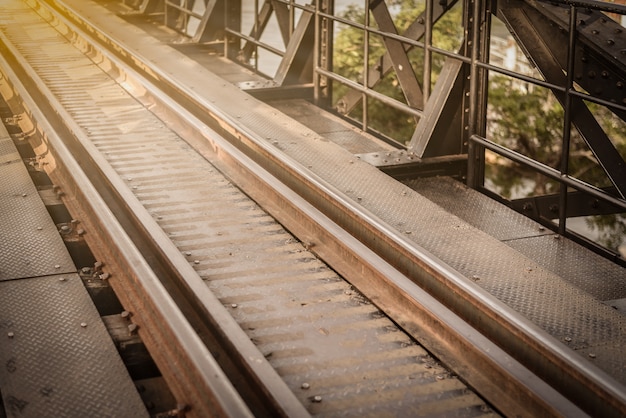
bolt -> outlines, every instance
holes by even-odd
[[[85,234],[85,230],[83,229],[78,229],[77,231],[77,235],[81,236]]]
[[[60,231],[63,233],[69,233],[70,231],[70,227],[67,225],[63,225],[62,227],[61,225]]]
[[[125,310],[121,312],[120,315],[123,319],[129,319],[131,315],[132,314],[128,311]]]
[[[136,324],[129,324],[128,327],[129,335],[134,335],[136,334],[138,329],[138,325]]]
[[[100,271],[102,268],[104,264],[104,263],[100,261],[96,261],[94,264],[94,270],[96,271]]]
[[[108,280],[110,278],[110,274],[108,273],[103,273],[99,275],[100,280]]]
[[[572,340],[572,338],[570,337],[566,337],[563,339],[567,342],[571,342]]]

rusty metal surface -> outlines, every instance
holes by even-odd
[[[45,416],[90,417],[148,416],[142,401],[81,280],[76,274],[69,274],[0,282],[0,336],[3,340],[0,346],[0,383],[4,405],[9,417],[41,417]]]
[[[383,177],[375,174],[375,170],[368,171],[362,164],[356,165],[349,154],[325,142],[323,138],[299,124],[290,122],[255,103],[254,111],[246,110],[249,106],[241,106],[247,99],[209,75],[203,74],[202,82],[198,81],[195,73],[193,77],[183,77],[188,88],[208,101],[214,102],[220,99],[220,111],[226,119],[239,120],[244,128],[255,131],[259,136],[301,163],[333,185],[338,185],[342,189],[347,184],[346,193],[382,219],[405,233],[408,237],[418,243],[433,243],[433,240],[448,232],[460,233],[444,241],[441,246],[434,245],[435,253],[439,256],[452,257],[454,267],[461,267],[462,272],[472,278],[471,269],[475,267],[472,263],[486,254],[494,255],[500,250],[504,250],[503,258],[516,255],[488,239],[477,230],[467,231],[472,228],[459,222],[454,218],[442,218],[443,225],[439,225],[441,234],[417,234],[424,222],[433,219],[428,211],[412,211],[424,204],[428,210],[434,208],[438,214],[436,205],[429,205],[401,187],[378,181]],[[168,65],[171,60],[158,53],[157,49],[141,48],[141,55],[156,65],[170,68],[172,75],[176,69]],[[480,238],[478,248],[472,248],[470,236],[477,231]],[[510,273],[505,266],[498,266],[497,276],[508,277]],[[409,216],[408,221],[393,222],[402,210]],[[413,205],[409,211],[402,204],[395,206],[402,198]],[[516,263],[524,267],[517,272],[527,271],[525,259],[517,259]],[[369,194],[373,189],[376,199],[371,199]],[[438,228],[431,229],[426,228],[426,232],[434,232]],[[493,259],[486,257],[486,262],[493,263]],[[424,216],[412,217],[416,212]],[[456,244],[461,244],[459,248],[453,248]],[[450,253],[441,249],[451,249]],[[354,164],[354,168],[350,168],[349,164]],[[544,303],[539,298],[537,303]],[[408,195],[412,199],[404,199]],[[185,61],[185,67],[190,63]],[[432,227],[438,225],[426,225]]]
[[[28,55],[31,64],[49,84],[50,88],[137,197],[234,317],[311,413],[329,416],[335,414],[359,415],[386,412],[394,415],[438,413],[455,416],[472,416],[491,413],[485,402],[439,364],[422,348],[403,333],[386,317],[313,255],[208,163],[114,82],[102,78],[86,58],[64,46],[47,47],[45,60],[37,53],[44,31],[36,21],[38,40],[25,41],[21,31],[29,26],[24,20],[15,30],[18,48]],[[5,29],[6,36],[12,39],[13,31]],[[51,33],[46,40],[56,38]]]
[[[4,126],[0,123],[0,180],[0,215],[0,281],[71,272],[77,271],[65,247],[62,240],[41,199],[14,144]]]

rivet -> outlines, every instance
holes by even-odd
[[[595,71],[589,71],[588,73],[588,77],[592,79],[595,78],[596,74]]]
[[[306,382],[305,382],[301,384],[301,388],[306,390],[310,388],[310,384]]]
[[[593,359],[596,358],[596,354],[594,353],[589,353],[588,356]]]
[[[103,273],[99,275],[99,278],[102,280],[108,280],[110,278],[110,274],[108,273]]]
[[[537,228],[539,229],[538,230],[541,232],[545,231],[545,227],[541,226]]]
[[[312,401],[318,403],[322,402],[322,397],[318,395],[317,395],[315,396],[314,396],[312,400],[314,400]]]
[[[65,277],[61,277],[60,276],[59,281],[62,282],[66,281],[66,278]]]
[[[572,340],[572,338],[570,337],[566,337],[563,339],[567,342],[571,342]]]
[[[7,334],[8,338],[14,338],[14,333],[12,332],[8,332]]]
[[[86,328],[87,327],[87,323],[83,322],[79,325],[83,328]]]
[[[57,264],[57,265],[54,266],[55,269],[60,269],[61,266]]]
[[[131,316],[130,312],[125,310],[120,313],[120,316],[125,319],[131,318],[129,317]]]
[[[201,263],[199,262],[201,261],[197,260],[192,261],[195,263],[193,264],[197,264],[196,265]]]
[[[85,230],[83,229],[78,229],[77,231],[77,235],[81,236],[85,234]]]
[[[232,303],[231,306],[231,308],[235,309],[236,308],[239,306],[235,303]]]
[[[138,325],[134,324],[130,324],[128,325],[129,335],[135,335],[138,329]]]
[[[40,226],[36,228],[36,229],[40,231],[44,229]]]
[[[192,254],[192,253],[188,251],[184,254],[187,256],[191,256]]]
[[[609,72],[607,71],[602,71],[601,75],[602,75],[603,78],[608,78],[609,76]]]
[[[610,40],[607,40],[607,44],[610,46],[614,45],[615,43],[616,42],[612,39],[608,39]]]

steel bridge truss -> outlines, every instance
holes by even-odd
[[[589,102],[606,109],[622,122],[626,120],[626,32],[618,21],[626,16],[626,6],[590,0],[563,0],[551,2],[532,0],[427,0],[416,3],[417,11],[408,22],[401,21],[400,2],[377,0],[354,0],[354,7],[336,12],[335,0],[313,0],[312,5],[300,0],[253,0],[253,18],[246,17],[240,0],[125,0],[142,13],[161,13],[165,24],[185,35],[190,43],[210,44],[220,49],[225,56],[267,76],[266,83],[249,83],[247,88],[260,98],[307,97],[325,109],[331,110],[396,145],[397,151],[389,155],[360,155],[363,159],[400,178],[420,175],[445,174],[464,178],[469,186],[485,191],[485,150],[528,167],[561,185],[558,193],[507,201],[510,206],[565,234],[567,217],[607,214],[624,214],[626,210],[626,164],[617,142],[590,109]],[[548,89],[563,108],[563,125],[558,166],[550,166],[488,138],[489,87],[492,76],[505,76],[519,84]],[[494,17],[505,25],[533,72],[522,72],[494,64],[491,33]],[[578,133],[609,180],[603,185],[590,184],[572,176],[569,165],[573,129]],[[413,127],[411,137],[399,138],[372,123],[372,102],[406,115],[407,125]],[[438,23],[456,13],[459,40],[452,49],[440,46],[436,30]],[[336,63],[338,54],[349,54],[358,56],[358,75],[347,75]],[[336,43],[341,32],[350,29],[361,44],[348,51],[339,51]],[[272,55],[276,63],[269,72],[262,68],[262,59]],[[387,79],[401,94],[389,94],[380,87]],[[267,32],[280,33],[280,45],[266,41]]]

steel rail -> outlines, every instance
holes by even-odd
[[[505,346],[508,353],[525,359],[534,372],[553,382],[572,399],[578,402],[585,397],[584,408],[591,411],[604,411],[608,415],[620,415],[624,411],[626,403],[621,386],[611,378],[570,351],[564,351],[558,341],[482,290],[469,284],[467,279],[452,271],[443,263],[362,208],[296,162],[278,154],[261,138],[238,123],[235,117],[223,113],[215,104],[207,102],[195,92],[178,82],[165,70],[142,58],[141,54],[117,44],[111,36],[97,31],[98,40],[109,45],[137,70],[163,86],[201,120],[233,139],[238,148],[352,234],[372,248],[385,259],[392,260],[399,270],[470,322],[480,326],[481,331]],[[371,283],[376,291],[368,292],[367,286],[356,285],[380,306],[391,309],[391,316],[410,330],[420,327],[415,319],[403,318],[403,309],[392,309],[399,299],[387,295],[402,293],[403,284],[390,282],[385,288],[379,283]],[[230,145],[211,141],[203,152],[225,161],[230,158],[225,151]],[[89,25],[82,21],[78,13],[56,0],[55,4],[84,27]],[[450,348],[444,337],[433,342],[434,351],[446,359],[445,347]],[[241,184],[245,191],[262,201],[262,196],[254,196],[251,184],[257,181],[249,179]],[[315,251],[322,256],[326,243],[322,239],[317,238]],[[344,260],[329,263],[341,271],[349,271]],[[239,163],[235,163],[234,173],[247,169]],[[450,355],[451,362],[460,361],[463,367],[471,368],[463,361]],[[539,396],[533,402],[542,403],[540,394],[534,392],[525,402],[534,396]],[[280,218],[287,226],[296,228],[300,218],[296,216],[296,226]],[[420,305],[422,300],[414,300],[408,304]],[[191,141],[201,146],[202,138]],[[333,257],[330,249],[323,258]],[[201,126],[197,126],[201,132],[209,128]],[[283,203],[274,203],[284,211]],[[350,280],[356,280],[349,274],[344,274]],[[567,387],[558,383],[567,381]],[[589,399],[589,391],[595,395]]]
[[[291,228],[300,229],[300,237],[312,242],[325,244],[316,246],[315,251],[326,259],[334,259],[333,267],[348,276],[353,278],[359,288],[376,289],[376,301],[387,308],[397,320],[402,317],[406,328],[410,328],[413,335],[428,341],[432,350],[443,355],[459,369],[465,370],[464,377],[483,389],[491,387],[490,400],[502,409],[518,412],[524,410],[530,415],[543,414],[565,414],[582,413],[578,409],[491,342],[486,339],[353,237],[340,228],[308,203],[199,121],[189,114],[177,126],[182,130],[189,131],[188,127],[193,126],[199,143],[211,142],[210,149],[217,152],[225,170],[231,178],[236,177],[245,190],[279,211],[289,214],[290,219],[287,223]],[[169,98],[148,87],[146,82],[130,81],[129,72],[118,64],[115,68],[128,85],[137,84],[145,101],[154,104],[154,99],[167,104],[169,108],[176,107]],[[135,207],[132,194],[110,173],[109,180],[125,198],[117,206],[127,206],[135,211],[142,211]],[[103,173],[108,171],[106,162],[93,149],[88,157]],[[71,117],[61,109],[56,110],[75,135],[81,130],[72,124]],[[164,120],[180,119],[185,110],[178,108],[163,115]],[[287,415],[300,417],[304,413],[292,407]],[[206,301],[205,291],[196,288],[192,290],[201,294]],[[137,213],[123,215],[127,218],[137,217]],[[186,262],[176,268],[190,268]],[[216,320],[221,323],[228,320],[221,317]],[[209,299],[208,305],[220,304]],[[151,217],[146,217],[145,222],[151,222]],[[242,349],[234,344],[232,349]],[[169,256],[161,253],[159,258]],[[526,393],[535,393],[527,398]],[[165,106],[155,106],[157,110]]]
[[[36,103],[49,103],[49,109],[39,112],[36,123],[41,123],[42,115],[58,115],[55,128],[67,130],[63,136],[67,143],[72,138],[70,147],[74,156],[86,170],[88,179],[96,185],[97,193],[104,197],[110,209],[124,231],[124,237],[138,248],[140,253],[129,251],[130,259],[124,251],[108,252],[109,247],[114,247],[118,236],[98,227],[98,234],[87,234],[86,239],[99,258],[110,265],[120,262],[109,280],[116,293],[120,293],[122,301],[133,307],[141,328],[147,336],[146,343],[158,366],[165,368],[164,376],[178,399],[183,400],[195,416],[251,416],[250,409],[256,416],[308,416],[307,412],[220,302],[208,289],[187,261],[97,149],[88,141],[87,136],[32,69],[19,63],[26,63],[0,32],[0,40],[4,45],[3,54],[14,57],[13,64],[31,81],[24,92],[39,92],[39,97],[27,104],[28,109],[36,108]],[[153,292],[149,285],[161,281],[160,290],[171,299],[163,303],[164,311],[154,322],[152,309],[144,309],[144,303],[160,306],[161,300],[149,300]],[[151,271],[143,272],[151,281],[132,293],[126,288],[144,277],[135,273],[129,278],[122,275],[135,263],[144,264]],[[194,364],[175,354],[183,350],[187,339],[196,344],[192,347],[200,359],[207,358],[210,364],[200,361]],[[86,197],[78,196],[68,205],[85,219],[95,212],[90,207],[84,208],[80,206]],[[153,330],[159,330],[163,323],[170,328],[185,330],[167,338],[152,335]],[[75,184],[68,175],[58,179],[74,193],[80,194],[83,182]],[[177,322],[169,322],[170,311],[176,314],[176,309],[183,315],[179,320],[186,320],[188,325],[181,325]],[[223,413],[210,394],[215,392],[222,397],[216,400],[225,407]],[[65,168],[68,154],[53,167]],[[61,19],[56,21],[57,29],[62,29],[65,24]],[[206,380],[197,382],[196,371]],[[164,357],[161,349],[166,346],[170,348]],[[210,130],[204,133],[210,136],[219,135]],[[98,223],[114,222],[109,218],[105,218]],[[224,382],[225,389],[218,385],[213,389],[217,382]],[[15,70],[10,79],[17,77]]]
[[[246,129],[231,115],[224,114],[218,106],[205,100],[194,91],[175,79],[164,69],[143,58],[139,51],[128,49],[106,34],[98,34],[98,40],[110,47],[135,69],[154,81],[166,86],[167,93],[173,95],[198,118],[233,139],[238,148],[329,217],[387,260],[395,260],[396,269],[405,274],[466,320],[479,327],[481,331],[504,346],[508,353],[525,357],[525,363],[536,373],[554,384],[571,399],[580,403],[588,411],[618,416],[626,410],[626,400],[621,385],[571,351],[563,351],[562,346],[556,339],[524,320],[521,316],[486,292],[470,284],[467,279],[452,271],[443,263],[352,201],[296,162],[279,154],[256,134]],[[56,5],[83,27],[88,27],[88,22],[81,22],[79,14],[61,1],[54,1]],[[398,322],[410,329],[416,322],[402,317]],[[228,160],[224,148],[211,151],[221,159]],[[374,299],[378,305],[391,305],[397,301],[378,299],[377,295]],[[316,251],[320,254],[325,243],[321,240],[316,242]],[[396,284],[388,292],[401,292],[402,285]],[[216,148],[218,144],[210,143],[207,148]],[[446,347],[445,339],[438,344]],[[361,288],[367,294],[367,289]]]
[[[148,76],[161,83],[168,83],[171,91],[178,92],[180,100],[194,106],[194,112],[201,114],[204,119],[213,119],[213,123],[224,133],[230,134],[244,151],[289,186],[332,218],[341,221],[342,226],[377,250],[386,258],[400,260],[400,270],[432,292],[449,306],[458,306],[457,310],[473,322],[485,321],[488,326],[482,328],[493,337],[504,337],[509,343],[508,348],[512,354],[517,350],[522,354],[531,357],[536,368],[546,367],[557,378],[574,377],[573,390],[568,393],[574,398],[583,388],[586,394],[591,388],[597,396],[586,408],[611,414],[619,413],[624,404],[619,386],[601,372],[583,362],[578,356],[561,352],[559,343],[554,339],[524,320],[509,308],[475,287],[468,284],[462,277],[422,249],[418,248],[385,224],[295,162],[278,155],[254,133],[239,125],[231,115],[225,115],[214,105],[205,101],[191,90],[177,83],[162,70],[144,61],[132,51],[125,50],[118,45],[114,48],[124,56],[131,57],[135,67],[147,71]],[[204,138],[209,140],[208,148],[201,152],[211,153],[223,161],[231,159],[226,150],[240,151],[216,138]],[[523,401],[544,406],[545,395],[558,396],[554,391],[542,392],[544,385],[535,393],[520,392],[513,394],[516,398],[522,393],[529,397]],[[402,318],[403,308],[396,313],[397,321],[409,329],[421,326],[415,318]],[[446,340],[447,336],[430,344],[442,352],[459,343]],[[404,284],[394,281],[394,287],[383,286],[379,283],[372,284],[388,290],[375,289],[394,294],[403,293]],[[377,304],[385,306],[397,303],[397,298],[388,298],[378,295],[373,298]],[[326,243],[313,234],[316,251],[321,254],[324,250]],[[561,399],[560,407],[563,414],[572,407],[568,401]],[[108,36],[99,32],[99,40],[116,45]],[[461,368],[472,368],[461,358],[455,358]],[[424,300],[415,299],[407,303],[424,307]],[[239,161],[231,171],[247,170]],[[201,135],[210,128],[202,123],[198,126]],[[242,187],[246,190],[257,180],[247,180]],[[346,271],[350,267],[330,262],[330,264]],[[579,371],[562,371],[560,367],[573,367]],[[507,360],[499,362],[500,367],[512,359],[506,354]],[[443,319],[437,319],[435,328],[440,327]],[[65,8],[66,13],[77,17],[75,13]],[[457,292],[453,295],[449,294],[450,287]],[[521,335],[526,337],[522,339],[512,338]],[[438,338],[436,334],[427,338]],[[297,223],[302,220],[296,216]],[[510,379],[508,384],[515,385]],[[499,320],[505,320],[503,326]],[[372,245],[376,241],[380,244]]]
[[[148,347],[160,347],[149,350],[179,403],[177,413],[189,412],[195,416],[253,416],[214,358],[130,237],[84,170],[90,166],[78,162],[62,138],[67,137],[68,133],[62,125],[48,119],[52,109],[39,98],[31,96],[40,86],[40,82],[29,76],[29,72],[17,63],[12,52],[6,47],[6,40],[0,33],[0,92],[8,102],[13,112],[23,116],[19,123],[21,128],[35,143],[35,149],[46,172],[63,194],[63,201],[73,215],[81,221],[86,232],[85,237],[97,259],[106,261],[104,274],[110,275],[109,282],[123,304],[133,315],[133,322],[139,326],[139,334]],[[22,77],[17,76],[16,71],[20,71]],[[13,64],[7,62],[12,57]]]

